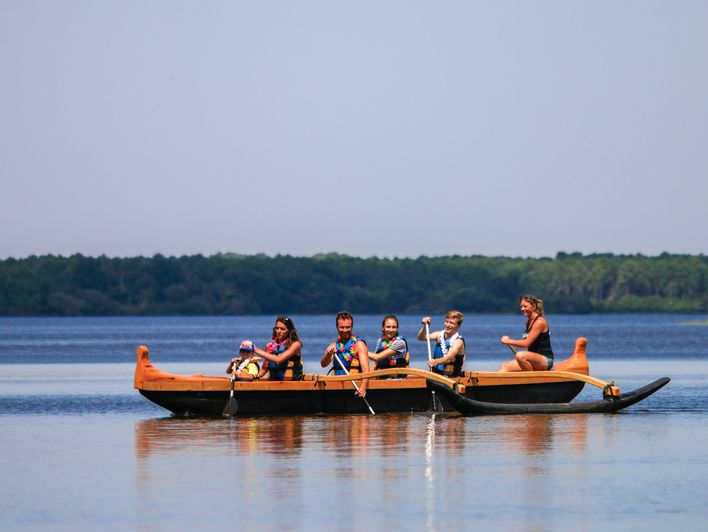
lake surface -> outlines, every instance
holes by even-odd
[[[125,318],[0,318],[0,530],[69,530],[102,528],[111,530],[264,529],[300,530],[409,528],[415,530],[481,529],[534,530],[680,529],[705,531],[708,514],[708,393],[708,327],[684,325],[703,317],[667,315],[549,316],[549,320],[558,359],[570,353],[576,336],[587,336],[591,372],[599,378],[614,379],[625,392],[667,374],[673,381],[653,396],[619,414],[484,417],[467,418],[454,414],[409,414],[211,419],[179,419],[141,397],[131,386],[137,344],[149,345],[154,365],[172,372],[222,374],[240,339],[253,338],[260,346],[268,339],[273,317]],[[469,353],[466,369],[493,370],[509,356],[498,340],[503,333],[518,337],[524,325],[520,316],[468,316],[463,326]],[[336,333],[333,316],[293,317],[304,341],[306,371],[319,372],[318,358]],[[414,341],[421,316],[402,316],[401,331],[410,341],[413,367],[423,367],[427,354],[425,343]],[[356,316],[355,330],[372,344],[380,327],[380,316]],[[597,389],[589,388],[578,399],[597,399]],[[434,316],[434,330],[442,324],[442,316]]]

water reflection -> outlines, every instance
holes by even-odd
[[[136,455],[139,460],[145,459],[154,454],[164,454],[172,452],[210,453],[216,448],[238,452],[244,454],[265,452],[279,455],[292,456],[297,454],[302,448],[303,417],[276,417],[274,418],[245,418],[232,420],[176,418],[164,418],[137,421],[135,425],[135,443]]]
[[[556,446],[569,446],[577,451],[582,452],[585,448],[587,437],[587,425],[589,417],[587,414],[574,414],[565,416],[551,415],[540,415],[508,416],[503,419],[503,425],[504,429],[500,431],[501,441],[506,450],[536,458],[536,461],[541,461],[548,457]]]
[[[190,496],[184,480],[185,470],[198,488],[225,489],[239,494],[254,512],[252,518],[265,519],[254,510],[262,507],[263,493],[303,509],[294,524],[278,513],[265,517],[266,528],[285,526],[365,527],[364,516],[373,511],[382,511],[381,501],[391,501],[377,520],[381,528],[395,527],[401,516],[394,501],[406,500],[406,517],[429,530],[435,530],[441,519],[453,526],[465,526],[453,518],[458,507],[441,495],[449,492],[451,486],[465,494],[465,508],[487,508],[505,501],[515,506],[527,524],[542,528],[543,520],[536,508],[552,506],[558,494],[551,480],[560,470],[579,487],[587,483],[588,470],[574,464],[586,462],[589,415],[553,416],[538,415],[473,418],[444,414],[404,414],[213,419],[165,418],[135,422],[135,454],[138,462],[137,483],[143,512],[155,512],[151,505],[160,504],[165,486],[186,498]],[[315,503],[323,493],[334,500],[349,500],[349,521],[340,521]],[[351,499],[352,493],[369,494]],[[326,515],[331,521],[317,522]]]

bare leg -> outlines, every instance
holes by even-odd
[[[523,371],[547,371],[547,362],[545,357],[537,353],[526,351],[519,351],[516,355],[516,361]]]
[[[516,359],[505,362],[501,365],[498,371],[501,372],[517,372],[522,370]]]

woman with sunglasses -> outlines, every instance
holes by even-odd
[[[302,353],[302,343],[299,338],[294,322],[288,316],[278,316],[272,331],[272,340],[266,344],[265,351],[255,347],[255,353],[266,361],[261,371],[263,374],[268,373],[269,380],[301,380],[303,376]]]
[[[515,354],[515,358],[502,364],[499,370],[503,372],[522,371],[544,371],[549,370],[553,367],[554,357],[553,351],[551,346],[550,331],[547,321],[543,316],[543,301],[535,296],[528,295],[520,297],[519,302],[520,311],[526,318],[525,332],[520,340],[515,340],[506,335],[501,337],[501,342],[511,347]],[[523,348],[517,352],[514,347]]]

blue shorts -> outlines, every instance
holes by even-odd
[[[555,359],[544,356],[544,357],[546,360],[547,366],[547,370],[551,370],[553,366],[554,362],[554,360]]]

